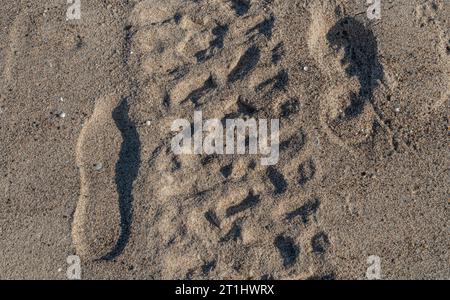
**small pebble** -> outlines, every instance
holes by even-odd
[[[60,112],[58,116],[61,118],[65,118],[66,117],[66,113],[62,112],[61,113]]]
[[[304,66],[303,69],[305,72],[309,71],[309,67],[308,66]]]
[[[151,125],[151,121],[146,121],[145,125],[146,123],[146,126],[150,126]]]
[[[400,108],[398,106],[396,109],[395,107],[395,112],[398,112],[396,113],[400,112]]]
[[[94,165],[95,170],[97,171],[101,171],[103,168],[103,164],[102,163],[98,163]]]

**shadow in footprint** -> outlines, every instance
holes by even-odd
[[[242,224],[242,220],[241,219],[237,219],[233,224],[232,228],[226,233],[224,237],[223,237],[218,241],[221,243],[223,243],[231,241],[231,240],[236,242],[237,241],[241,238],[242,234],[242,227],[241,229]]]
[[[132,217],[132,207],[133,201],[132,188],[134,180],[137,178],[140,161],[140,142],[136,126],[129,118],[129,107],[127,99],[123,99],[119,105],[113,112],[113,118],[117,126],[121,133],[123,141],[120,150],[119,159],[116,164],[115,171],[115,179],[117,190],[119,195],[120,223],[120,236],[114,248],[106,255],[101,259],[108,260],[112,260],[122,253],[129,240],[131,231]]]
[[[250,191],[246,198],[240,203],[236,205],[229,207],[226,211],[226,217],[230,217],[253,207],[260,203],[261,199],[260,200],[260,195],[256,195],[253,191]]]
[[[235,12],[238,16],[242,16],[246,14],[250,8],[251,4],[249,0],[229,0],[230,3],[232,8],[236,11]]]
[[[288,184],[286,180],[285,179],[284,175],[275,168],[271,166],[267,168],[266,174],[269,179],[269,180],[274,187],[275,188],[274,193],[276,195],[282,194],[286,191]]]
[[[327,33],[327,39],[330,44],[336,51],[344,48],[345,55],[341,63],[346,66],[346,72],[349,77],[357,76],[361,86],[358,94],[351,95],[351,104],[345,109],[345,113],[348,118],[352,118],[357,116],[362,113],[364,106],[367,101],[372,102],[373,93],[378,84],[377,80],[382,80],[384,76],[383,68],[378,59],[378,43],[371,29],[366,28],[364,24],[351,17],[347,17],[337,22]]]
[[[311,245],[314,253],[317,254],[323,254],[326,252],[330,245],[330,241],[327,234],[323,232],[320,232],[313,237],[311,241]]]
[[[209,43],[209,47],[208,48],[204,50],[198,51],[195,55],[196,58],[199,63],[203,62],[209,59],[214,56],[216,50],[222,49],[224,45],[224,40],[227,33],[229,29],[227,25],[219,25],[213,29],[212,32],[214,36],[214,39]]]
[[[285,268],[287,268],[291,266],[296,262],[299,255],[299,249],[295,244],[294,240],[291,237],[287,236],[280,235],[275,238],[274,244],[279,251],[280,254],[283,259],[283,264]]]
[[[257,65],[261,57],[261,53],[260,49],[256,46],[252,46],[242,55],[237,64],[228,76],[228,82],[233,83],[237,81],[241,80],[251,72]]]
[[[318,199],[312,199],[305,204],[299,208],[291,212],[286,215],[286,219],[290,221],[296,218],[300,218],[303,224],[307,225],[309,221],[311,216],[315,218],[315,215],[320,207],[320,200]]]

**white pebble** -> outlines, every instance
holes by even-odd
[[[396,107],[395,110],[395,112],[398,112],[396,113],[400,112],[400,108],[398,107]]]
[[[96,163],[94,166],[95,170],[97,171],[101,171],[103,168],[103,164],[101,163]]]
[[[66,113],[62,112],[60,113],[59,114],[60,119],[61,118],[65,118],[66,117]]]
[[[151,121],[146,121],[145,125],[146,123],[146,126],[150,126],[151,125]]]
[[[303,69],[305,72],[309,71],[309,67],[308,66],[304,66]]]

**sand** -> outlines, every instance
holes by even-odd
[[[442,0],[382,0],[381,19],[368,19],[366,1],[334,0],[207,0],[81,1],[81,19],[66,19],[67,1],[2,1],[0,12],[0,279],[66,279],[67,256],[79,255],[83,279],[365,279],[371,256],[379,256],[382,279],[450,279],[449,202],[448,102],[450,93],[450,2]],[[259,155],[176,155],[171,149],[171,123],[178,119],[193,120],[194,111],[201,111],[204,119],[251,118],[280,120],[280,155],[277,165],[263,166]]]

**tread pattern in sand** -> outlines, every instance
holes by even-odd
[[[170,150],[170,135],[159,130],[170,127],[170,120],[183,117],[192,120],[193,110],[202,110],[204,118],[243,118],[247,117],[293,119],[302,113],[300,100],[290,94],[291,73],[296,71],[295,67],[284,64],[284,58],[287,53],[285,41],[277,34],[277,16],[267,1],[237,1],[217,0],[204,3],[199,7],[191,3],[144,1],[135,6],[129,26],[129,63],[137,75],[136,90],[129,113],[138,125],[141,112],[151,107],[152,131],[137,127],[141,144],[141,157],[150,157],[147,162],[140,163],[141,174],[134,183],[145,189],[146,193],[132,193],[136,209],[146,208],[143,219],[133,220],[134,228],[147,228],[138,232],[134,245],[149,253],[147,267],[164,278],[248,278],[241,270],[252,269],[251,278],[281,277],[306,278],[324,273],[311,256],[325,256],[332,243],[326,232],[320,229],[316,216],[320,200],[297,200],[297,209],[283,206],[299,192],[311,195],[310,183],[320,178],[320,163],[315,159],[313,142],[302,128],[282,139],[281,147],[282,155],[294,157],[300,162],[292,172],[288,164],[271,167],[261,167],[256,156],[174,156]],[[201,9],[209,9],[220,13],[213,17],[201,14]],[[155,11],[162,12],[160,17],[153,15]],[[308,233],[301,233],[306,226]]]
[[[266,214],[278,206],[272,199],[289,193],[289,189],[314,178],[314,170],[310,171],[308,159],[306,168],[299,167],[299,175],[286,177],[282,168],[262,168],[255,162],[258,158],[213,156],[207,157],[178,157],[177,169],[170,167],[173,158],[167,145],[168,137],[162,134],[160,143],[151,147],[153,154],[148,166],[143,166],[143,173],[154,174],[142,179],[142,185],[160,181],[157,176],[162,177],[162,185],[170,184],[170,190],[154,188],[153,200],[154,214],[149,213],[149,218],[156,218],[146,235],[152,237],[145,246],[160,255],[159,270],[163,275],[178,278],[214,277],[229,278],[242,278],[241,270],[246,266],[253,263],[253,257],[268,247],[273,251],[262,256],[272,255],[277,266],[263,266],[255,270],[254,278],[263,277],[274,270],[285,272],[301,264],[300,250],[295,231],[285,232],[286,221],[282,216],[273,224],[272,218]],[[158,108],[149,103],[145,96],[139,97],[138,101],[155,107],[155,121],[164,123],[157,114],[169,119],[182,117],[191,118],[195,109],[201,109],[205,118],[274,117],[290,118],[300,113],[300,101],[288,93],[291,70],[282,64],[285,53],[284,42],[276,37],[277,18],[268,3],[255,1],[213,1],[209,5],[221,7],[221,15],[212,18],[202,16],[194,5],[178,5],[166,15],[164,23],[149,22],[141,19],[134,19],[131,46],[136,61],[144,61],[143,68],[137,67],[142,80],[150,83],[140,87],[142,95],[159,95]],[[301,151],[305,143],[305,134],[300,131],[283,141],[286,149],[298,155],[295,150]],[[136,6],[134,15],[146,16],[151,4]],[[276,111],[266,104],[278,98]],[[247,182],[252,182],[252,188],[245,187]],[[276,226],[280,230],[270,230],[271,226]],[[170,83],[161,89],[163,82]],[[262,238],[266,233],[272,238]],[[204,255],[198,255],[199,248]]]

